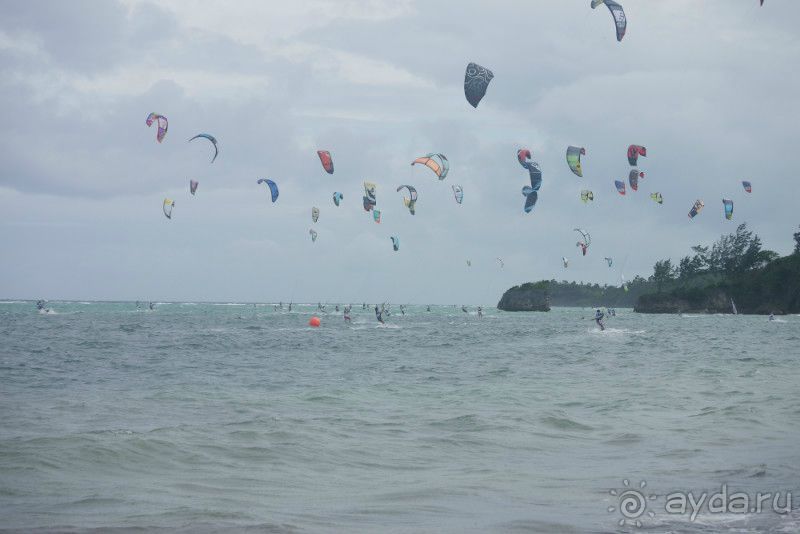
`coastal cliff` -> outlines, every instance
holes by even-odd
[[[673,282],[678,287],[672,287],[665,291],[640,295],[634,307],[634,312],[645,313],[734,313],[731,301],[735,302],[738,313],[749,314],[787,314],[800,312],[800,253],[776,259],[763,267],[743,273],[736,273],[721,278],[715,282],[699,285],[697,277]]]
[[[512,287],[504,293],[497,306],[498,309],[505,311],[539,311],[546,312],[550,310],[548,286],[547,282],[539,282],[537,283],[528,283],[518,286]]]
[[[634,308],[634,312],[641,313],[663,314],[684,313],[733,313],[731,299],[725,291],[719,288],[685,291],[677,291],[666,293],[656,293],[646,294],[639,297]]]

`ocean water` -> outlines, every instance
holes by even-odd
[[[329,306],[318,330],[306,326],[316,306],[296,306],[291,314],[266,305],[163,303],[153,311],[136,310],[135,303],[50,302],[51,314],[39,314],[31,302],[0,302],[0,528],[14,530],[164,529],[194,532],[237,530],[280,532],[800,532],[800,317],[789,316],[772,323],[762,316],[649,316],[621,309],[601,333],[590,319],[591,310],[563,308],[547,313],[504,313],[488,308],[483,319],[453,307],[408,307],[404,317],[395,305],[385,327],[378,327],[373,312],[354,305],[352,326]],[[725,484],[726,494],[745,493],[753,505],[757,492],[781,496],[775,512],[767,501],[762,511],[702,508],[696,516],[666,512],[667,495],[719,493]],[[787,491],[796,495],[787,514]]]

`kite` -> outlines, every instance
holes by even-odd
[[[622,6],[613,0],[592,0],[591,5],[592,9],[594,9],[601,4],[605,4],[611,13],[616,26],[617,41],[621,42],[626,32],[627,20]]]
[[[190,180],[190,193],[193,195],[195,195],[195,193],[199,184],[199,182],[195,180]]]
[[[455,199],[458,204],[462,204],[463,198],[463,189],[461,185],[451,185]]]
[[[163,211],[165,216],[169,219],[171,219],[171,216],[173,208],[175,204],[171,199],[165,198],[163,202]]]
[[[626,193],[625,187],[625,183],[621,181],[617,180],[615,180],[615,185],[617,190],[619,194],[624,196]]]
[[[702,200],[696,200],[688,215],[690,219],[692,219],[701,212],[704,206],[704,204]]]
[[[538,200],[538,192],[542,183],[542,174],[540,169],[538,163],[530,160],[532,156],[531,151],[527,149],[519,149],[517,153],[518,160],[523,168],[528,169],[531,185],[522,187],[522,193],[526,200],[523,208],[525,213],[530,213]]]
[[[316,207],[312,207],[312,213],[311,211],[312,220],[315,224],[318,221],[319,217],[319,209]]]
[[[467,101],[476,109],[481,100],[485,95],[490,82],[494,76],[491,70],[471,62],[466,69],[464,85],[464,90]]]
[[[146,124],[149,128],[153,124],[154,120],[157,124],[157,140],[160,144],[162,142],[168,130],[168,121],[166,117],[157,113],[151,112],[148,116],[146,120]]]
[[[265,183],[270,190],[271,194],[271,198],[273,203],[276,201],[279,195],[279,191],[276,183],[269,179],[258,179],[257,184]]]
[[[412,186],[408,185],[402,185],[397,188],[396,192],[400,192],[404,188],[408,189],[409,197],[404,196],[403,201],[404,205],[409,209],[410,214],[415,215],[415,204],[418,197],[416,189]]]
[[[659,204],[663,204],[663,198],[660,192],[650,193],[650,198]]]
[[[337,207],[341,204],[340,203],[343,198],[343,194],[339,192],[334,192],[332,197],[334,203]]]
[[[636,169],[632,169],[629,174],[629,181],[631,189],[638,192],[638,181],[640,178],[644,178],[644,173],[639,171]]]
[[[209,134],[201,133],[189,139],[189,143],[190,142],[195,139],[202,138],[206,139],[212,143],[215,151],[213,158],[211,159],[211,163],[214,162],[218,154],[218,150],[217,141],[215,137]]]
[[[399,238],[395,236],[391,236],[392,244],[394,252],[399,250]]]
[[[373,211],[373,218],[376,223],[380,224],[381,220],[381,214],[380,210],[377,210],[377,209]]]
[[[725,218],[728,220],[731,220],[733,216],[733,212],[734,204],[732,200],[722,198],[722,200],[724,207]]]
[[[317,239],[318,234],[317,233],[314,229],[310,229],[309,232],[310,237],[311,235],[312,242],[315,242]]]
[[[579,232],[582,236],[582,240],[576,243],[576,246],[579,246],[581,249],[583,257],[586,255],[588,248],[591,243],[591,237],[589,233],[579,228],[574,228],[574,231]]]
[[[317,153],[324,169],[328,174],[334,174],[334,168],[332,158],[330,152],[325,150],[318,150]]]
[[[744,189],[747,193],[751,193],[752,191],[752,187],[751,182],[747,181],[742,181],[742,184]]]
[[[504,261],[499,257],[496,258],[496,259],[499,263],[500,264],[500,268],[504,268]]]
[[[430,153],[414,160],[411,164],[412,166],[416,164],[423,164],[432,170],[441,181],[445,179],[449,170],[449,162],[443,154],[437,153]]]
[[[613,258],[609,257],[605,257],[604,260],[607,261],[608,267],[611,267],[613,263]]]
[[[564,268],[568,268],[569,262],[567,258],[562,256],[562,263]]]
[[[369,211],[373,209],[376,205],[376,184],[369,182],[364,182],[363,185],[364,185],[365,195],[363,198],[363,206],[365,211]]]
[[[585,148],[580,147],[568,146],[566,154],[566,160],[569,166],[573,173],[579,177],[582,177],[582,170],[580,158],[581,156],[586,154]]]
[[[647,157],[647,150],[645,147],[637,145],[630,145],[627,152],[628,161],[631,166],[636,166],[638,162],[638,157],[640,156]]]
[[[589,190],[582,190],[580,194],[581,195],[581,199],[584,203],[588,203],[589,201],[593,201],[593,192]]]

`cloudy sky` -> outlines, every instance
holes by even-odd
[[[451,1],[354,0],[266,1],[1,1],[0,9],[0,99],[4,112],[0,150],[0,298],[258,301],[371,301],[461,303],[495,303],[504,289],[520,282],[548,278],[618,283],[620,273],[649,275],[655,259],[679,256],[746,221],[772,250],[788,254],[798,222],[796,171],[800,93],[800,3],[795,0],[732,0],[627,0],[628,34],[619,44],[607,9],[590,10],[589,0]],[[545,173],[538,206],[529,215],[522,212],[527,174],[515,160],[519,147],[529,147]],[[639,164],[647,174],[638,192],[619,197],[612,182],[627,176],[626,147],[632,143],[646,145],[649,156]],[[496,75],[477,110],[466,102],[463,92],[464,69],[470,60],[490,68]],[[443,152],[452,163],[448,178],[440,183],[428,169],[408,165],[413,158],[428,152]],[[375,224],[360,206],[363,180],[377,182],[382,224]],[[564,155],[568,144],[586,147],[583,179],[569,172]],[[144,120],[151,110],[169,117],[169,132],[161,145]],[[395,189],[400,184],[414,184],[419,192],[416,217],[409,214]],[[221,154],[212,166],[208,142],[185,142],[200,131],[218,138]],[[577,225],[591,232],[593,242],[586,258],[575,247]],[[336,174],[326,175],[316,155],[317,148],[332,151]],[[275,179],[282,193],[272,205],[257,178]],[[705,200],[706,210],[691,222],[686,214],[696,198]],[[735,200],[734,221],[724,221],[721,198]],[[160,212],[164,197],[176,200],[172,221]],[[462,184],[465,203],[456,205],[449,186]],[[594,190],[594,204],[580,203],[579,191]],[[653,190],[664,194],[662,207],[648,199]],[[189,179],[200,181],[196,197],[188,194]],[[393,253],[389,236],[400,236],[401,250]],[[311,224],[311,206],[320,207],[320,222]],[[342,206],[333,206],[332,191],[344,193]],[[753,181],[752,196],[741,190],[742,179]],[[320,234],[315,244],[308,237],[311,226]],[[615,258],[610,270],[603,256]]]

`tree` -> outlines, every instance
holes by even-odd
[[[709,247],[705,246],[697,245],[692,247],[692,250],[696,253],[692,260],[693,265],[697,266],[697,272],[707,269],[709,269],[708,250]]]
[[[800,231],[793,234],[793,237],[795,241],[795,245],[794,252],[796,254],[800,254]]]
[[[711,271],[729,274],[741,273],[750,270],[762,267],[777,257],[777,253],[762,250],[762,244],[759,237],[747,229],[746,222],[738,226],[735,233],[724,235],[714,244],[707,256],[706,260]]]
[[[651,278],[657,285],[657,290],[660,294],[663,284],[664,283],[674,279],[675,272],[670,259],[657,261],[654,266],[654,272]]]
[[[700,273],[705,265],[705,261],[701,255],[696,254],[694,257],[685,256],[680,260],[678,268],[678,274],[679,278],[684,279],[688,278],[696,274]],[[693,247],[693,249],[703,248],[705,247]]]

